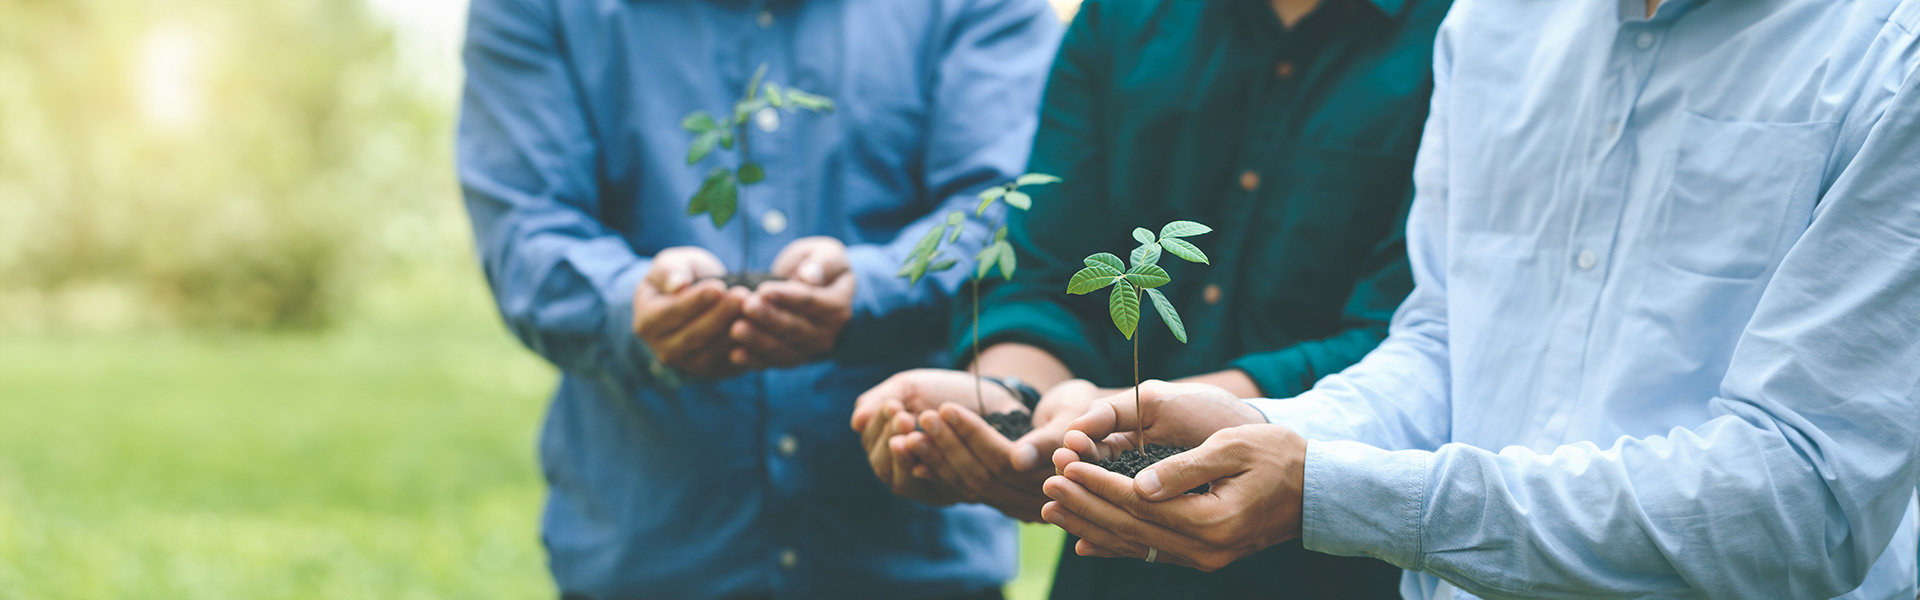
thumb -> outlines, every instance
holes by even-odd
[[[1028,471],[1042,466],[1042,457],[1049,456],[1054,449],[1063,447],[1063,441],[1066,431],[1065,419],[1056,419],[1050,422],[1041,424],[1032,431],[1016,440],[1009,456],[1011,465],[1017,471]]]
[[[1094,401],[1085,413],[1067,423],[1066,430],[1082,432],[1091,440],[1102,440],[1112,433],[1136,429],[1138,421],[1136,417],[1134,400],[1130,389],[1124,393]]]
[[[1241,474],[1247,470],[1247,462],[1234,445],[1214,443],[1210,440],[1199,447],[1167,458],[1139,472],[1134,479],[1136,491],[1144,498],[1151,501],[1161,501],[1180,496],[1186,491],[1221,479]]]

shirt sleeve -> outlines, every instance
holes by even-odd
[[[1407,213],[1404,243],[1414,288],[1392,317],[1386,339],[1352,366],[1320,380],[1311,389],[1292,399],[1254,399],[1247,402],[1265,414],[1269,422],[1286,425],[1310,440],[1356,440],[1376,447],[1400,449],[1433,449],[1449,439],[1451,427],[1449,334],[1446,298],[1448,177],[1447,172],[1447,99],[1451,54],[1444,25],[1435,47],[1434,90],[1414,169],[1414,197]],[[1391,273],[1374,273],[1377,278]]]
[[[1292,397],[1309,389],[1321,378],[1351,366],[1378,346],[1387,334],[1391,316],[1410,291],[1411,283],[1405,241],[1407,207],[1403,205],[1398,219],[1366,259],[1364,272],[1352,290],[1342,313],[1340,329],[1332,335],[1300,342],[1280,349],[1244,355],[1230,364],[1244,372],[1256,383],[1264,397]]]
[[[1903,522],[1920,469],[1920,300],[1920,135],[1920,75],[1908,78],[1815,210],[1811,224],[1781,260],[1736,347],[1708,422],[1659,436],[1621,439],[1606,449],[1582,442],[1539,453],[1516,447],[1496,452],[1452,443],[1431,451],[1389,452],[1350,442],[1310,441],[1303,509],[1304,542],[1309,549],[1336,554],[1377,556],[1408,569],[1426,571],[1480,596],[1614,595],[1829,598],[1858,587]]]
[[[931,274],[919,285],[912,285],[895,274],[922,235],[945,222],[948,212],[960,210],[971,216],[977,205],[976,193],[988,186],[1008,181],[1022,173],[1028,159],[1047,65],[1059,43],[1058,22],[1045,0],[971,0],[963,4],[948,29],[934,77],[923,186],[932,197],[944,200],[935,209],[908,226],[889,244],[858,244],[849,248],[849,259],[857,281],[852,318],[836,345],[835,358],[848,362],[873,362],[897,357],[906,349],[934,349],[938,338],[925,333],[943,330],[954,293],[966,278],[965,268]],[[985,225],[969,218],[966,231],[946,255],[970,259],[982,247]]]
[[[581,111],[582,102],[562,53],[552,11],[529,0],[475,0],[471,6],[463,59],[467,73],[457,134],[457,170],[485,274],[501,316],[517,339],[561,369],[577,376],[611,379],[625,386],[640,385],[646,378],[646,350],[631,330],[632,296],[650,261],[637,255],[623,237],[597,220],[599,196],[593,170],[599,149]]]
[[[1051,70],[1034,145],[1033,171],[1058,175],[1069,184],[1035,188],[1033,209],[1009,214],[1009,239],[1022,261],[1012,281],[990,280],[984,287],[978,326],[983,348],[1002,341],[1034,345],[1057,357],[1076,375],[1098,381],[1106,380],[1106,368],[1084,323],[1089,321],[1069,309],[1060,299],[1064,294],[1064,283],[1093,247],[1080,236],[1048,235],[1044,232],[1074,230],[1097,231],[1106,229],[1087,220],[1098,220],[1109,211],[1085,210],[1102,205],[1106,183],[1096,93],[1102,49],[1097,34],[1101,5],[1096,0],[1083,4],[1069,28]],[[968,326],[972,315],[956,313],[953,354],[960,365],[971,361],[973,350]]]

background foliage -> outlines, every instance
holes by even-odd
[[[535,530],[542,488],[534,465],[533,440],[554,373],[510,339],[494,317],[475,263],[450,164],[463,0],[167,0],[0,0],[0,598],[531,598],[552,594]],[[1028,527],[1022,577],[1009,590],[1018,599],[1043,593],[1059,543],[1055,530]]]

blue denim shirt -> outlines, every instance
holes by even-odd
[[[517,338],[563,371],[539,445],[550,487],[542,533],[560,591],[585,597],[927,597],[993,588],[1012,575],[1015,551],[1011,523],[981,507],[934,509],[895,498],[872,476],[847,419],[855,396],[900,369],[938,364],[944,323],[961,269],[912,287],[892,274],[914,241],[952,208],[973,208],[972,192],[1018,175],[1027,160],[1044,74],[1059,40],[1059,24],[1044,0],[474,0],[464,55],[467,78],[458,133],[458,168],[482,263],[501,315]],[[730,265],[740,264],[739,227],[755,227],[750,266],[764,271],[780,248],[800,236],[827,235],[846,241],[857,282],[854,315],[829,362],[757,372],[722,382],[676,386],[649,373],[646,350],[630,331],[632,296],[655,251],[674,246],[702,245]],[[755,160],[766,166],[767,180],[746,189],[739,216],[720,232],[684,208],[708,167],[737,161],[730,151],[690,168],[680,119],[691,111],[726,111],[762,63],[768,80],[834,98],[834,112],[757,115],[750,126]]]
[[[1411,597],[1593,597],[1912,598],[1916,594],[1914,488],[1920,476],[1920,52],[1920,1],[1667,0],[1650,19],[1641,0],[1460,0],[1440,30],[1432,112],[1415,166],[1416,194],[1406,236],[1416,285],[1375,352],[1296,399],[1255,402],[1270,418],[1309,437],[1302,514],[1305,547],[1330,553],[1373,555],[1413,571],[1402,588]]]

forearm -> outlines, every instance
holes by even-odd
[[[992,346],[981,352],[978,358],[970,367],[983,375],[1015,377],[1039,390],[1044,391],[1075,377],[1064,362],[1039,347],[1017,343],[1000,343]]]

